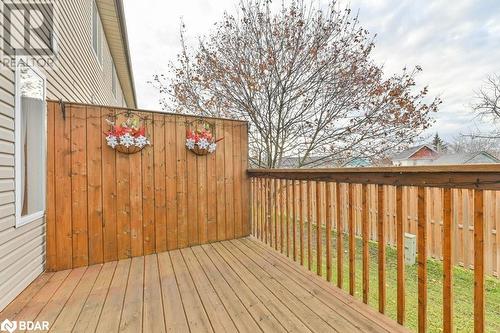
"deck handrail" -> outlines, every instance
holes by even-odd
[[[369,279],[369,187],[375,184],[376,206],[378,254],[378,285],[379,301],[378,308],[381,313],[386,313],[386,263],[385,245],[386,233],[384,204],[389,185],[395,188],[397,268],[397,321],[403,325],[405,321],[405,281],[404,242],[405,228],[403,212],[403,187],[417,186],[418,225],[417,230],[418,296],[418,332],[427,331],[427,209],[429,202],[427,187],[442,187],[443,231],[442,241],[443,251],[443,332],[453,332],[453,263],[452,259],[453,239],[453,202],[452,189],[473,189],[474,197],[474,332],[485,332],[485,293],[484,289],[485,273],[485,219],[483,212],[483,190],[500,190],[500,166],[491,164],[471,165],[319,169],[247,169],[251,182],[251,200],[252,232],[254,236],[302,264],[312,269],[315,254],[317,275],[323,275],[323,259],[326,263],[326,280],[332,281],[332,260],[331,249],[333,229],[336,225],[337,251],[337,285],[342,289],[343,263],[343,234],[348,233],[349,291],[352,296],[355,292],[355,236],[354,217],[356,213],[353,197],[357,187],[361,187],[362,271],[363,301],[368,303]],[[347,216],[348,230],[343,230],[341,216]],[[315,247],[311,236],[312,232],[316,234]],[[348,190],[345,197],[340,195],[341,190]]]
[[[290,169],[286,168],[278,169],[248,169],[247,172],[251,177],[263,177],[296,180],[332,181],[346,183],[373,184],[401,186],[418,186],[448,188],[461,188],[491,190],[500,190],[500,164],[472,164],[470,165],[414,166],[384,167],[342,168],[312,168]]]

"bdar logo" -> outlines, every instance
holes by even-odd
[[[6,319],[0,324],[0,331],[7,331],[11,333],[15,331],[17,327],[17,322],[11,322],[10,320]]]

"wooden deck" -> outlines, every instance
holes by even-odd
[[[48,321],[52,332],[115,332],[119,331],[144,332],[254,332],[405,332],[404,328],[263,244],[252,237],[237,240],[221,242],[97,265],[41,275],[0,314],[0,322],[6,318],[13,320]]]

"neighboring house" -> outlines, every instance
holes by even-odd
[[[348,168],[363,167],[368,167],[372,166],[372,164],[369,159],[358,157],[357,158],[353,158],[342,164],[342,167]]]
[[[419,145],[421,146],[412,147],[397,154],[392,159],[392,164],[396,166],[432,165],[449,165],[472,164],[495,163],[500,163],[500,160],[487,152],[483,151],[472,153],[440,153],[435,150],[429,145]]]
[[[423,145],[415,146],[407,149],[393,156],[392,161],[393,166],[408,166],[425,165],[432,164],[435,159],[438,158],[439,154],[431,145]]]
[[[331,168],[338,167],[337,162],[330,158],[326,158],[318,156],[312,156],[307,158],[302,162],[303,167],[312,168]],[[299,168],[299,162],[302,158],[295,156],[282,157],[281,163],[279,167],[284,168]]]
[[[433,164],[437,165],[458,164],[475,164],[496,163],[500,163],[500,160],[488,153],[484,151],[473,153],[467,153],[445,154],[441,155],[436,159],[434,160]]]
[[[34,35],[50,48],[31,47],[32,35],[25,36],[24,13],[33,10],[33,2],[14,2],[2,1],[0,8],[2,15],[2,25],[0,29],[0,54],[2,60],[16,58],[14,63],[0,65],[0,311],[44,270],[45,254],[45,177],[46,163],[45,135],[46,113],[45,100],[49,99],[135,108],[136,104],[123,9],[121,0],[86,0],[76,1],[62,0],[49,2],[54,7],[39,5],[43,17],[54,17],[54,30],[43,26]],[[44,59],[47,49],[55,61],[53,66],[41,66],[34,59]],[[22,49],[22,53],[13,53],[12,49]],[[10,31],[9,35],[4,35],[4,29]]]

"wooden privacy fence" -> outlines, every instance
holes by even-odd
[[[377,232],[378,296],[378,308],[381,313],[386,313],[386,245],[389,235],[389,226],[387,222],[387,204],[393,201],[395,209],[395,225],[394,236],[396,241],[397,283],[396,316],[400,325],[405,323],[405,270],[404,243],[406,199],[413,196],[417,206],[417,218],[418,332],[427,331],[427,263],[429,243],[429,206],[433,206],[427,187],[438,188],[443,191],[442,210],[442,237],[440,237],[443,262],[443,292],[442,307],[444,332],[453,332],[453,256],[456,251],[454,230],[456,207],[458,198],[452,194],[455,189],[467,189],[473,191],[473,239],[467,250],[473,253],[474,277],[474,332],[485,332],[485,251],[486,217],[484,213],[485,191],[500,191],[500,166],[494,165],[463,166],[375,168],[361,169],[312,169],[250,170],[252,198],[252,234],[271,246],[311,269],[316,266],[317,275],[323,275],[326,268],[326,280],[333,281],[332,238],[336,237],[337,286],[343,288],[344,234],[347,234],[349,291],[352,296],[355,292],[356,261],[356,187],[360,187],[360,221],[362,240],[362,301],[368,304],[370,286],[369,269],[370,264],[369,245],[370,233]],[[376,191],[376,228],[370,222],[370,187]],[[405,195],[403,190],[405,186],[417,186]]]
[[[52,101],[48,103],[47,142],[47,270],[59,270],[100,263],[248,235],[250,231],[249,218],[249,188],[247,174],[247,122],[219,119],[206,119],[215,124],[217,137],[224,137],[218,143],[215,153],[203,156],[197,156],[186,149],[186,122],[190,116],[131,110],[145,118],[146,131],[152,145],[135,154],[120,153],[107,146],[103,133],[109,129],[106,117],[126,110],[99,106],[75,104],[62,104]]]

